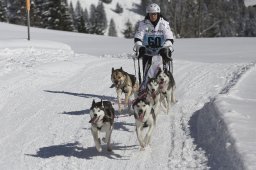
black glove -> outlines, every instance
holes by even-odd
[[[142,45],[139,49],[139,53],[138,58],[140,58],[144,56],[146,51],[146,48],[143,46]]]
[[[171,59],[172,54],[171,50],[168,48],[163,48],[159,50],[159,53],[162,57],[165,62],[168,62],[172,60],[172,57]]]

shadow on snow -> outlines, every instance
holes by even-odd
[[[89,94],[81,93],[66,92],[64,91],[58,91],[44,90],[46,92],[53,93],[57,93],[70,95],[86,98],[98,98],[103,100],[107,100],[110,101],[115,102],[117,101],[116,97],[114,97],[102,95]]]
[[[101,95],[89,94],[79,93],[67,92],[63,91],[59,91],[43,90],[46,92],[51,93],[55,93],[71,95],[85,98],[98,98],[102,100],[105,100],[110,101],[116,103],[117,101],[118,100],[114,97],[107,96]],[[65,112],[65,111],[59,114],[75,115],[80,115],[89,114],[90,110],[91,109],[84,109],[86,110],[77,111],[73,111]]]
[[[93,157],[98,156],[102,156],[106,157],[110,159],[128,160],[128,158],[124,158],[122,155],[115,153],[115,150],[129,150],[134,149],[138,146],[137,145],[125,146],[119,146],[119,144],[112,144],[113,151],[112,152],[108,152],[105,144],[102,147],[102,152],[98,152],[95,147],[92,147],[84,148],[80,146],[79,142],[75,142],[73,143],[69,143],[60,145],[56,145],[45,147],[39,148],[39,152],[38,150],[36,154],[25,154],[28,156],[43,158],[45,159],[58,156],[73,157],[75,157],[81,159],[93,159]]]

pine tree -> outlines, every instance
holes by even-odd
[[[119,14],[122,13],[123,13],[123,10],[122,6],[118,3],[117,2],[115,12]]]
[[[15,24],[21,25],[25,25],[26,18],[26,14],[25,1],[15,0],[10,0],[8,3],[8,14],[9,22]]]
[[[31,10],[33,11],[30,16],[32,21],[31,22],[31,26],[34,26],[44,28],[43,15],[43,6],[44,0],[36,0],[32,1],[34,2],[33,4],[31,0]]]
[[[246,26],[245,31],[245,36],[252,37],[250,36],[256,37],[256,8],[254,7],[249,7],[246,13],[246,19],[245,28]]]
[[[43,10],[44,10],[42,14],[43,15],[43,19],[44,27],[50,29],[62,30],[69,31],[73,31],[74,29],[73,21],[71,15],[70,15],[68,7],[65,0],[45,0],[45,2],[43,4]]]
[[[96,6],[93,4],[92,3],[90,7],[90,11],[89,26],[89,32],[90,34],[94,34],[95,32],[93,28],[95,27],[97,21],[95,17],[94,18],[96,11]]]
[[[94,5],[91,5],[91,9],[90,22],[90,33],[94,34],[103,35],[105,31],[105,30],[107,27],[107,22],[105,10],[102,2],[99,2],[98,7],[97,5],[96,9]]]
[[[2,1],[0,0],[0,22],[7,22],[7,16],[6,9]]]
[[[39,0],[33,0],[31,1],[30,14],[30,25],[36,27],[42,27],[42,19],[41,10],[39,8],[41,4],[40,4]],[[37,4],[38,2],[38,6]]]
[[[89,17],[88,10],[85,8],[83,12],[83,18],[85,22],[85,32],[83,33],[89,33],[90,28]]]
[[[85,27],[85,22],[83,16],[83,9],[82,9],[80,1],[77,1],[75,10],[74,15],[75,15],[74,19],[75,23],[75,26],[78,32],[85,32],[86,28]]]
[[[75,21],[76,16],[72,1],[71,1],[69,5],[69,12],[73,21],[74,26],[77,32],[77,26],[76,28],[77,23],[76,25],[76,19]]]
[[[125,38],[133,38],[134,36],[134,30],[131,22],[129,20],[124,24],[126,25],[126,29],[121,33],[123,33]]]
[[[146,11],[146,7],[151,3],[152,3],[152,0],[141,0],[141,14],[144,15],[145,15]]]
[[[115,23],[113,19],[110,20],[108,35],[110,36],[117,37],[117,33]]]
[[[69,11],[68,4],[67,5],[67,0],[61,0],[60,8],[61,16],[60,20],[61,22],[60,27],[61,25],[61,30],[70,31],[74,31],[73,19]]]

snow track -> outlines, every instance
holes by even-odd
[[[89,110],[92,100],[109,100],[116,104],[116,95],[115,90],[109,88],[111,84],[110,76],[112,67],[117,68],[123,67],[129,73],[134,74],[133,63],[132,59],[122,58],[117,58],[113,56],[97,57],[85,55],[75,55],[69,52],[61,51],[32,51],[34,58],[26,57],[26,51],[17,51],[18,55],[23,52],[25,57],[11,60],[7,53],[16,54],[7,50],[0,52],[6,54],[6,58],[1,58],[0,63],[1,68],[0,99],[1,103],[0,107],[1,113],[0,138],[0,145],[6,155],[0,155],[0,168],[5,169],[26,169],[30,170],[39,169],[64,170],[95,169],[196,169],[209,169],[208,153],[196,145],[195,139],[191,135],[191,127],[189,123],[193,114],[199,110],[219,94],[227,92],[237,80],[252,65],[244,64],[196,63],[176,60],[174,64],[174,76],[177,84],[176,95],[178,103],[173,106],[170,114],[161,113],[157,119],[156,127],[153,133],[151,146],[140,152],[135,131],[134,116],[116,118],[112,136],[113,152],[108,153],[104,144],[102,154],[96,151],[90,130],[89,117]],[[40,61],[35,57],[40,55]],[[17,162],[13,164],[14,157]],[[64,54],[64,58],[60,57]]]

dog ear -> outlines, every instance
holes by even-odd
[[[103,108],[104,106],[102,99],[101,98],[101,104]]]
[[[120,70],[123,71],[122,67],[121,66]]]
[[[112,66],[112,74],[114,72],[114,68]]]
[[[95,100],[93,98],[92,105],[93,107],[95,104]]]

